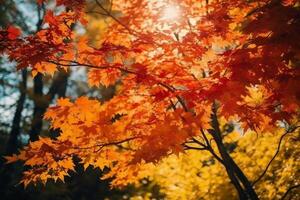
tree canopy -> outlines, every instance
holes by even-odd
[[[296,0],[268,0],[258,1],[230,0],[160,0],[156,1],[144,0],[116,0],[105,3],[99,0],[91,1],[95,6],[87,6],[87,0],[56,0],[56,7],[65,7],[65,11],[55,12],[48,6],[40,28],[35,34],[23,35],[18,27],[11,26],[0,31],[0,53],[7,54],[12,61],[16,61],[18,69],[30,68],[33,76],[41,74],[53,74],[60,69],[66,70],[79,66],[88,69],[87,79],[90,87],[117,85],[116,93],[113,98],[105,102],[85,96],[76,99],[60,98],[55,106],[50,107],[43,117],[50,121],[52,129],[59,130],[59,135],[53,139],[44,137],[31,143],[17,154],[7,157],[8,163],[20,160],[28,167],[21,182],[26,186],[30,183],[42,182],[46,183],[49,179],[62,180],[74,169],[74,157],[79,158],[86,169],[89,165],[102,169],[109,168],[109,172],[102,178],[113,178],[112,185],[116,187],[137,181],[147,175],[147,168],[171,154],[177,155],[186,150],[204,150],[211,154],[225,169],[240,198],[259,199],[253,187],[255,183],[250,181],[231,157],[223,140],[224,135],[238,128],[241,135],[247,130],[255,131],[258,135],[268,132],[276,132],[279,128],[286,134],[296,132],[299,126],[300,86],[300,42],[299,38],[300,26],[300,2]],[[79,35],[77,30],[89,24],[87,14],[105,16],[107,25],[99,40],[97,45],[91,43],[86,36]],[[40,6],[47,6],[48,0],[37,0]],[[226,120],[226,124],[219,123],[221,118]]]

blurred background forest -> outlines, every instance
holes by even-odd
[[[21,180],[23,167],[22,163],[5,165],[5,160],[3,156],[15,153],[30,141],[35,141],[41,136],[48,136],[54,139],[59,130],[49,130],[49,124],[43,120],[43,115],[48,107],[55,104],[57,98],[68,96],[73,99],[84,95],[105,101],[112,98],[119,84],[107,88],[103,87],[90,89],[87,84],[85,69],[74,68],[70,71],[60,71],[54,74],[53,78],[39,74],[32,78],[31,73],[26,68],[20,71],[16,70],[15,63],[11,62],[5,57],[0,57],[0,150],[1,154],[0,167],[0,189],[1,199],[42,199],[48,200],[53,199],[57,200],[78,199],[164,199],[236,199],[237,197],[234,189],[231,185],[222,166],[211,157],[209,153],[194,151],[178,156],[172,156],[147,171],[149,178],[141,180],[140,184],[120,189],[110,189],[109,180],[100,180],[102,171],[89,167],[85,172],[82,165],[77,162],[77,172],[66,179],[65,183],[59,182],[48,182],[46,186],[40,185],[35,186],[31,185],[26,189],[17,183]],[[225,139],[228,150],[250,179],[255,180],[263,171],[278,148],[278,142],[282,134],[279,129],[273,133],[260,134],[249,132],[242,134],[238,128],[224,126],[229,123],[223,121],[224,127],[228,132]],[[299,131],[286,137],[282,143],[281,150],[272,164],[261,180],[256,184],[255,188],[262,199],[278,199],[284,195],[289,188],[299,185],[300,181],[300,150],[299,145],[300,137]],[[38,6],[35,0],[0,0],[0,27],[4,28],[14,24],[22,29],[24,35],[32,34],[41,28],[45,9],[43,6]],[[107,19],[90,14],[88,26],[84,28],[79,24],[73,25],[79,35],[86,35],[92,45],[99,46],[97,42],[106,28]],[[299,189],[295,188],[286,195],[290,199],[300,199]],[[88,6],[93,7],[93,2]]]

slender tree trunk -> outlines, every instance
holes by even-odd
[[[35,141],[37,140],[39,135],[42,130],[43,122],[43,115],[44,115],[52,100],[53,100],[56,94],[59,98],[65,96],[67,85],[67,84],[69,73],[64,71],[60,71],[55,78],[52,83],[47,94],[45,96],[43,93],[43,84],[42,75],[40,74],[37,75],[34,80],[34,107],[33,118],[30,133],[30,139],[31,141]]]
[[[42,118],[47,106],[46,100],[43,95],[43,79],[42,74],[38,73],[34,78],[34,87],[33,91],[34,91],[33,97],[34,103],[34,108],[32,122],[30,132],[30,141],[36,141],[38,138],[38,136],[42,128]]]
[[[210,131],[210,132],[214,139],[217,145],[218,150],[221,156],[228,175],[233,184],[237,190],[239,195],[239,198],[242,199],[258,200],[258,197],[254,189],[251,184],[251,183],[239,167],[235,162],[227,151],[222,140],[222,137],[217,116],[217,110],[215,104],[213,107],[213,112],[211,117],[213,130]],[[244,189],[242,189],[243,191],[242,193],[241,190],[240,184],[241,184],[242,184]],[[246,196],[243,195],[246,194]]]
[[[237,176],[245,188],[246,190],[252,198],[253,199],[258,199],[258,197],[251,183],[243,172],[240,168],[230,156],[228,156],[230,164],[232,165],[235,172]],[[229,155],[228,152],[227,154]]]
[[[19,88],[20,94],[20,96],[17,103],[16,109],[12,123],[12,126],[9,137],[6,147],[6,154],[8,155],[16,152],[18,148],[18,137],[20,134],[20,127],[22,115],[23,107],[24,109],[24,104],[26,99],[27,81],[27,69],[23,69],[22,72],[22,80],[20,84],[20,90]]]
[[[51,86],[48,91],[47,96],[49,96],[52,101],[54,97],[57,94],[58,97],[65,97],[66,93],[68,80],[69,74],[69,72],[64,71],[60,71],[54,81],[53,81]]]
[[[27,69],[23,69],[22,72],[22,81],[20,82],[20,86],[19,90],[20,92],[20,96],[17,102],[16,108],[9,137],[6,147],[5,152],[6,155],[10,155],[17,152],[18,147],[18,137],[20,134],[20,127],[24,105],[26,99],[27,79]],[[11,183],[12,179],[13,173],[15,169],[13,165],[5,165],[5,160],[2,158],[0,158],[0,193],[4,195],[4,199],[8,188]]]
[[[67,86],[68,82],[69,72],[61,71],[55,82],[54,81],[48,93],[57,93],[58,98],[64,97],[66,96]],[[51,139],[52,138],[56,138],[59,134],[60,130],[56,129],[55,130],[51,129],[50,132]]]

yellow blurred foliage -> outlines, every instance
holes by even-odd
[[[238,199],[236,192],[227,176],[226,172],[222,165],[211,156],[209,152],[205,151],[191,151],[177,156],[173,155],[165,159],[151,171],[150,179],[156,183],[161,187],[161,192],[166,195],[166,199],[175,200],[194,200],[198,199],[221,200]],[[300,137],[299,131],[286,136],[283,141],[278,155],[272,163],[269,169],[265,175],[255,186],[260,199],[280,199],[288,188],[299,183],[300,179],[300,147],[299,143]],[[230,149],[234,148],[231,155],[251,181],[255,181],[264,170],[276,151],[280,137],[283,133],[283,130],[278,130],[277,133],[262,133],[248,132],[243,135],[237,132],[227,135],[224,139]],[[291,195],[292,199],[300,199],[299,193],[296,191]],[[132,199],[148,199],[145,197],[135,197]]]

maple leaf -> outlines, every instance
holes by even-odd
[[[242,96],[243,100],[247,106],[254,107],[263,105],[272,94],[266,90],[267,89],[261,86],[253,86],[251,87],[247,87],[248,93],[250,93],[246,96]]]
[[[54,15],[53,11],[48,10],[47,13],[46,12],[44,19],[46,24],[47,23],[50,25],[57,25],[58,22],[54,16]]]
[[[15,40],[17,38],[21,35],[21,30],[18,28],[14,26],[9,26],[7,30],[8,34],[8,38],[11,40]]]
[[[70,170],[74,171],[74,166],[75,166],[72,160],[72,158],[68,158],[60,161],[58,161],[58,165],[68,170]]]
[[[46,73],[50,74],[52,77],[57,70],[57,65],[50,63],[45,63],[41,62],[43,63],[37,63],[33,68],[32,72],[32,76],[34,77],[38,74],[36,73],[44,73],[42,74]]]
[[[19,159],[18,155],[15,154],[11,156],[7,156],[3,157],[6,159],[6,164],[12,163],[18,161]]]
[[[69,98],[59,98],[57,101],[57,105],[60,106],[64,107],[68,107],[73,105],[73,103],[71,103]]]
[[[120,69],[110,68],[109,67],[105,69],[93,69],[89,71],[88,77],[88,81],[90,86],[97,86],[97,88],[100,84],[106,87],[107,87],[116,83],[116,81],[120,78],[121,74]]]

